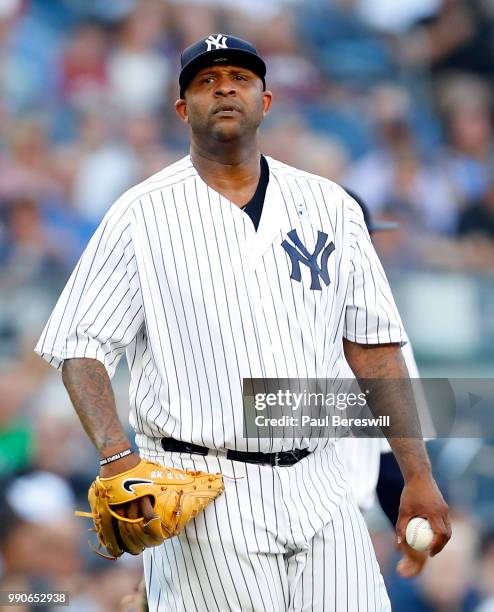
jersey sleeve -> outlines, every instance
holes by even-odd
[[[64,289],[47,323],[35,348],[36,352],[56,368],[61,368],[64,360],[71,358],[93,358],[103,363],[111,377],[114,373],[122,354],[135,337],[143,323],[143,310],[130,223],[117,211],[110,211],[92,237]]]
[[[349,264],[350,268],[343,334],[348,340],[361,344],[377,344],[394,343],[405,344],[406,340],[404,329],[387,279],[379,259],[372,244],[360,208],[354,216],[355,246]],[[353,208],[358,206],[354,201],[349,199]]]

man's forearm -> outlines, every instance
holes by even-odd
[[[423,476],[431,471],[430,463],[424,443],[420,433],[420,427],[411,383],[408,378],[408,371],[399,345],[362,345],[344,340],[344,345],[346,358],[358,381],[365,380],[366,387],[371,387],[368,404],[375,416],[389,415],[390,419],[389,435],[388,439],[406,481],[418,474]]]
[[[62,375],[63,381],[74,407],[85,430],[101,455],[109,455],[129,447],[130,443],[118,418],[111,382],[106,370],[102,363],[94,359],[82,358],[66,359],[63,364]]]

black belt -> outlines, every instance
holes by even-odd
[[[227,451],[226,458],[231,460],[259,464],[265,464],[273,466],[291,466],[311,453],[306,449],[293,449],[295,450],[273,453],[249,452],[230,450]],[[208,455],[209,449],[205,447],[191,443],[185,442],[171,438],[162,438],[161,443],[165,451],[198,454],[204,456]]]

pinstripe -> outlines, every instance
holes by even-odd
[[[225,602],[229,601],[228,600],[228,596],[225,589],[224,582],[220,574],[216,560],[216,556],[214,552],[209,533],[207,525],[207,520],[205,517],[204,522],[206,537],[213,561],[216,572],[216,581],[220,586],[224,596]],[[227,560],[226,555],[224,555],[227,568],[228,568],[231,580],[237,600],[239,601],[238,594],[236,591],[235,585]],[[199,540],[199,535],[197,532],[197,525],[196,528],[196,536]],[[224,547],[223,549],[223,555],[224,553]]]
[[[278,551],[276,552],[280,552],[284,549],[283,548],[279,541],[279,533],[280,531],[278,523],[278,512],[275,512],[275,540],[278,545]],[[273,501],[276,497],[275,492],[275,472],[273,469],[270,474],[271,475],[272,485],[272,497]],[[286,541],[285,539],[285,543],[286,545]]]
[[[307,518],[311,529],[312,529],[315,533],[316,529],[311,519],[311,515],[314,515],[321,519],[321,516],[318,514],[315,502],[308,493],[305,483],[305,478],[298,478],[299,470],[295,470],[295,481],[298,493],[300,498],[302,502],[303,508],[307,510]],[[313,513],[308,506],[310,502],[312,506],[314,511]],[[303,470],[304,461],[302,461],[300,466]],[[299,482],[301,481],[304,491],[302,491]],[[303,472],[299,475],[303,477]]]
[[[362,286],[362,290],[364,305],[363,312],[365,315],[365,335],[366,343],[368,343],[368,313],[366,293],[366,286],[365,282]],[[362,276],[364,276],[364,269],[362,264],[362,260],[360,258],[360,265],[362,273]],[[359,246],[357,242],[357,247],[359,251],[360,254],[361,252]]]
[[[235,489],[237,505],[239,513],[240,518],[240,522],[245,549],[247,551],[249,550],[245,533],[245,528],[242,514],[237,483],[235,480]],[[259,583],[258,578],[258,573],[255,571],[252,558],[249,554],[248,558],[257,587],[262,600],[263,609],[267,610]],[[237,478],[235,471],[235,462],[232,461],[231,464],[234,478]],[[252,501],[249,493],[249,501],[252,509]],[[254,535],[255,533],[255,527],[254,529]]]
[[[227,595],[223,583],[221,579],[212,545],[207,525],[207,519],[205,515],[204,520],[205,539],[207,540],[207,544],[211,552],[211,558],[213,559],[214,567],[216,571],[216,582],[218,582],[220,586],[226,601],[228,600]],[[207,568],[207,565],[204,559],[200,544],[199,545],[200,537],[197,528],[197,523],[194,523],[194,527],[198,544],[198,548],[201,554],[202,559],[206,574],[208,578],[215,601],[217,603],[216,599],[214,596],[214,590],[210,580]],[[194,461],[191,456],[192,462],[194,466],[194,469],[198,469]],[[225,557],[225,561],[227,561],[226,556]],[[228,563],[226,563],[226,564],[228,568]],[[219,610],[221,608],[218,606]],[[216,525],[219,527],[219,524]],[[224,547],[223,552],[224,554]],[[238,593],[237,598],[238,600]],[[232,581],[233,584],[233,578]]]
[[[158,276],[156,263],[153,252],[149,231],[148,224],[146,221],[142,200],[139,201],[139,202],[145,231],[153,270],[156,276]],[[175,380],[178,392],[178,398],[180,416],[182,417],[183,410],[181,387],[179,379],[178,370],[176,366],[175,351],[171,351],[172,355],[171,355],[174,367],[173,370],[175,374]],[[167,310],[165,307],[162,285],[160,283],[159,288],[160,299],[162,305],[161,312],[164,317],[167,335],[171,342],[171,333],[169,320],[169,316],[167,316]],[[165,354],[163,343],[160,335],[160,343],[161,353]],[[180,426],[180,438],[182,433],[182,418],[179,420]],[[156,321],[158,320],[155,309],[153,308]],[[147,274],[147,270],[145,267],[145,271]]]
[[[89,268],[78,297],[74,307],[73,313],[69,325],[69,329],[73,326],[76,315],[82,298],[86,289],[87,284],[91,274],[96,257],[104,232],[106,226],[103,224],[103,229],[98,239],[98,242],[93,256],[89,264]],[[81,269],[81,265],[78,264],[75,271],[73,283],[71,285],[67,303],[70,302],[72,295],[72,290],[76,287],[77,277]],[[54,346],[57,340],[60,330],[60,328],[66,317],[65,308],[64,306],[64,312],[59,317],[59,323],[52,346]],[[78,331],[76,328],[76,349],[78,346]],[[68,343],[68,334],[65,341],[65,349],[67,349]],[[80,264],[82,263],[82,259],[81,259]]]
[[[312,338],[312,347],[314,350],[314,357],[316,356],[317,350],[317,345],[315,335],[315,330],[311,325],[309,309],[310,304],[307,298],[304,284],[302,284],[303,302],[304,309],[302,309],[307,319],[308,328]],[[301,223],[303,238],[303,242],[308,245],[313,236],[308,236],[306,232],[307,228],[305,223]],[[288,193],[289,193],[292,203],[292,209],[296,208],[296,201],[289,181],[287,180]],[[300,196],[306,206],[306,201],[299,189]],[[314,374],[317,375],[316,367],[314,367]],[[298,189],[298,186],[296,180],[294,182]],[[307,376],[309,376],[309,369],[307,372]],[[315,307],[315,299],[314,301],[314,309]]]
[[[237,343],[234,343],[234,351],[236,367],[237,371],[239,374],[239,383],[241,383],[240,376],[240,371],[237,346]],[[225,281],[224,270],[222,265],[220,269],[225,296],[226,301],[228,302],[227,289],[227,285]],[[234,334],[230,310],[228,307],[227,312],[229,326],[229,330],[233,338]],[[219,253],[220,248],[219,247],[218,232],[215,225],[213,223],[213,228],[215,239],[216,247]],[[235,427],[235,414],[232,410],[232,420]],[[208,201],[211,206],[209,190],[207,191],[208,197]],[[234,448],[237,448],[237,440],[235,435]],[[230,393],[231,396],[231,390]],[[236,432],[236,426],[235,429]]]
[[[197,365],[196,354],[193,349],[190,328],[185,312],[184,302],[180,284],[177,282],[178,291],[182,312],[184,322],[187,334],[189,345],[189,350],[192,357],[193,364],[196,377],[197,387],[199,388],[198,379],[199,381],[199,375]],[[205,445],[203,433],[204,413],[203,408],[202,395],[199,390],[197,394],[200,409],[201,435],[202,444]],[[162,210],[166,220],[166,225],[169,231],[169,223],[162,191],[159,196],[161,196]],[[163,268],[165,268],[164,253],[165,252],[161,240],[161,235],[159,235],[160,245],[160,249],[162,257],[162,262]],[[176,278],[178,279],[178,273],[175,253],[172,249],[172,257]],[[191,391],[190,381],[188,375],[188,370],[186,369],[189,388],[189,394],[191,398],[194,395]],[[156,210],[153,208],[156,223],[157,225]],[[168,283],[168,288],[170,295],[173,294]],[[200,354],[204,363],[204,357],[201,349]],[[177,205],[173,196],[174,205]],[[184,361],[185,359],[185,352],[184,350]],[[193,424],[191,424],[191,428],[193,429]],[[170,233],[168,234],[171,240]],[[172,197],[173,195],[173,188],[172,190]]]
[[[292,349],[293,361],[293,366],[295,369],[296,378],[300,378],[298,366],[296,358],[296,353],[292,338],[289,333],[286,340],[286,344],[290,343],[289,344]],[[282,288],[281,284],[280,273],[277,266],[275,266],[276,274],[276,278],[278,282],[279,295],[282,295]],[[290,320],[288,312],[285,305],[286,320],[287,322],[287,329],[290,330]],[[274,246],[273,246],[270,255],[274,261],[276,257],[274,251]],[[276,317],[277,323],[279,329],[278,317]],[[273,295],[270,287],[271,296]],[[281,330],[280,335],[281,337]],[[287,371],[288,373],[288,366]]]
[[[121,332],[120,336],[117,337],[120,330],[116,328],[114,328],[112,335],[116,337],[117,344],[106,352],[104,354],[105,359],[113,352],[116,354],[112,361],[109,362],[109,366],[113,365],[115,360],[120,356],[122,350],[127,348],[128,350],[134,340],[128,345],[125,343],[121,345],[119,343],[123,341],[126,336],[128,331],[134,325],[136,317],[141,316],[142,306],[140,306],[134,314],[125,328]],[[126,311],[130,310],[130,305]]]
[[[173,572],[174,566],[170,562],[166,548],[165,547],[164,551],[167,558],[167,568],[170,568],[169,575],[170,576],[168,579],[168,573],[165,569],[164,562],[164,558],[161,554],[161,573],[168,588],[165,591],[165,595],[168,601],[168,605],[169,605],[171,609],[179,610],[179,603],[176,597],[174,585],[180,584],[178,572],[175,580],[174,581]],[[173,598],[174,604],[172,609],[171,602],[171,597]],[[159,610],[159,601],[158,599],[157,610]],[[161,595],[161,588],[160,590],[160,597]]]
[[[249,311],[251,319],[252,324],[252,328],[255,336],[260,367],[262,376],[267,377],[266,370],[265,372],[264,358],[260,346],[258,331],[253,311],[249,292],[247,292],[247,300],[249,307]],[[243,256],[240,260],[242,274],[242,278],[245,286],[248,287],[247,278],[244,265],[244,259]],[[241,243],[238,239],[237,227],[234,225],[235,235],[239,244]]]
[[[156,612],[158,612],[160,608],[161,592],[160,590],[159,594],[156,608]]]
[[[332,532],[332,539],[333,543],[332,552],[334,560],[334,580],[331,582],[334,586],[334,607],[335,611],[338,610],[338,586],[339,586],[337,562],[337,550],[336,541],[337,541],[335,528],[334,527],[334,522],[331,522],[330,524]]]
[[[190,594],[196,612],[201,612],[202,608],[197,605],[196,598],[200,595],[204,602],[202,586],[200,581],[196,579],[197,575],[195,577],[192,571],[193,568],[189,567],[188,566],[185,554],[184,544],[183,542],[185,535],[181,536],[171,540],[171,545],[174,551],[174,546],[175,542],[181,553],[181,560],[186,573]],[[189,598],[184,598],[184,602],[188,602],[188,606],[190,603]],[[191,582],[190,574],[192,574],[193,581]]]
[[[388,318],[388,334],[391,339],[391,333],[390,329],[391,325],[391,321],[388,316],[388,312],[392,314],[392,304],[390,302],[389,298],[382,290],[382,283],[378,283],[377,286],[380,294],[383,299],[391,308],[391,310],[386,311],[386,318]],[[387,280],[385,276],[384,272],[378,264],[377,270],[383,282],[387,284]],[[365,254],[370,264],[371,263],[367,252]],[[368,235],[366,235],[366,239],[370,244],[370,239]],[[395,321],[399,323],[399,319],[395,316]],[[370,266],[371,274],[374,267]],[[400,340],[403,341],[403,336],[400,336]],[[381,303],[381,309],[383,306]],[[401,328],[400,331],[401,334]]]
[[[263,493],[264,485],[262,481],[261,469],[260,466],[257,466],[258,469],[259,495],[264,520],[266,540],[268,545],[268,552],[271,552],[267,530],[268,529],[267,525],[266,514],[264,503],[264,495]]]
[[[211,352],[213,363],[217,386],[220,387],[217,362],[215,355],[214,345],[209,320],[207,319],[208,336],[211,348]],[[192,227],[188,202],[185,188],[185,184],[183,184],[183,195],[186,205],[188,225],[192,234],[194,233]],[[221,412],[220,410],[221,418],[217,420],[221,421],[221,428],[224,433],[224,423],[223,418],[224,406],[220,395]],[[202,299],[205,303],[204,296],[204,287],[200,274],[199,277],[199,283]],[[197,250],[194,250],[195,260],[197,268],[195,269],[199,269],[198,255]],[[214,433],[213,436],[213,448],[221,448],[221,444],[219,445],[214,439]],[[214,424],[214,419],[211,411],[211,420]],[[216,309],[216,314],[218,317],[217,307]],[[211,406],[211,410],[213,410],[213,406]],[[216,299],[215,301],[215,307],[216,305]]]
[[[228,502],[228,496],[225,496],[225,503],[227,511],[225,516],[221,516],[222,520],[228,523],[229,533],[234,550],[240,574],[244,583],[246,591],[248,595],[248,599],[252,609],[253,609],[253,600],[246,580],[241,568],[241,565],[237,548],[236,539],[234,536],[231,521],[231,515]],[[222,524],[217,512],[216,504],[213,505],[215,512],[218,533],[221,534],[222,530]],[[223,543],[221,542],[221,538],[219,538],[227,567],[231,561],[229,561],[224,549]],[[222,471],[222,466],[218,458],[217,463],[218,465],[217,470],[221,472]],[[235,592],[238,598],[238,593],[235,588]]]
[[[300,326],[300,341],[305,368],[304,377],[309,377],[309,373],[307,365],[306,356],[303,338],[303,329],[301,325]],[[290,285],[292,299],[295,317],[294,315],[294,319],[300,324],[299,318],[297,314],[297,310],[294,290],[293,285]],[[288,211],[287,202],[282,189],[280,180],[274,175],[274,177],[278,183],[278,187],[280,191],[284,206],[288,216],[290,216]],[[292,323],[289,315],[287,310],[288,319],[288,323],[289,329],[292,328]],[[296,366],[297,378],[300,378],[298,365]],[[292,444],[292,448],[296,448],[296,442],[293,438]],[[280,284],[280,293],[282,293],[281,288]],[[295,362],[296,360],[296,352],[295,354]],[[300,391],[300,388],[297,390]],[[292,203],[293,205],[293,198]],[[279,281],[279,274],[278,279]]]
[[[363,559],[364,565],[364,569],[365,587],[362,592],[365,594],[365,605],[364,610],[368,610],[369,606],[369,597],[368,578],[369,570],[367,560],[366,548],[364,545],[364,537],[362,529],[361,523],[356,516],[356,512],[354,508],[354,517],[356,517],[356,522],[358,527],[359,533],[359,537],[360,543],[362,547],[362,557],[355,551],[355,559]]]
[[[209,585],[211,596],[207,595],[204,595],[204,589],[202,586],[201,589],[205,602],[208,602],[209,606],[214,602],[218,611],[219,608],[215,593],[211,580],[210,573],[204,559],[204,556],[201,545],[198,539],[193,548],[200,554],[192,554],[192,548],[190,542],[189,543],[188,531],[194,528],[197,538],[197,527],[195,522],[185,528],[183,533],[190,551],[191,551],[191,556],[198,581],[205,586]],[[198,560],[202,561],[201,571],[198,572],[194,557]],[[206,580],[203,579],[205,575]]]
[[[161,354],[164,355],[165,353],[163,342],[160,332],[160,326],[157,326],[159,343],[161,350]],[[180,390],[180,386],[177,368],[174,367],[172,371],[175,375],[176,386]],[[168,335],[170,338],[170,331],[166,314],[164,307],[162,311],[164,318]],[[143,214],[143,221],[148,242],[149,247],[151,247],[147,225]],[[159,321],[156,312],[155,301],[151,303],[155,321]],[[181,396],[179,392],[179,406],[180,414],[182,411],[182,405]],[[151,261],[156,274],[156,268],[154,259],[151,255]],[[173,350],[171,357],[175,366],[175,358]],[[162,303],[164,306],[163,297],[160,290],[160,295]],[[148,273],[145,267],[144,272],[147,277]],[[175,427],[174,425],[171,435],[173,436]],[[141,204],[141,212],[143,213],[142,206]]]
[[[153,600],[154,600],[154,595],[152,594],[153,588],[153,566],[154,556],[155,550],[152,550],[151,553],[149,561],[150,567],[149,571],[147,573],[148,578],[147,581],[147,585],[148,599]]]
[[[144,420],[148,423],[150,423],[150,414],[152,410],[157,408],[158,407],[153,396],[151,399],[150,405],[144,416]],[[151,386],[151,383],[150,386],[150,391],[151,389],[155,390],[155,386],[158,379],[158,375],[155,371],[155,377],[154,381]],[[149,377],[149,381],[150,383],[150,379]],[[140,411],[141,413],[141,408]]]
[[[311,569],[310,575],[311,583],[311,587],[310,591],[311,597],[311,609],[314,610],[314,606],[315,584],[315,579],[314,560],[321,557],[316,557],[315,550],[315,545],[316,539],[312,537],[311,544],[311,554],[309,557],[309,561]],[[324,581],[324,575],[323,578]]]
[[[203,609],[207,609],[212,603],[211,599],[206,597],[204,592],[204,588],[209,582],[209,578],[206,574],[206,580],[204,580],[204,575],[198,572],[195,559],[199,557],[196,551],[192,549],[189,542],[188,533],[189,526],[187,526],[180,535],[178,541],[182,550],[185,565],[187,565],[187,559],[190,559],[190,565],[189,569],[195,578],[191,587],[195,591],[196,595],[200,594],[201,598],[204,603],[204,608],[200,607],[198,609],[199,612]],[[186,559],[185,550],[188,554]]]
[[[247,377],[252,378],[253,376],[253,370],[251,365],[247,343],[244,322],[241,318],[242,338],[244,343],[246,356],[248,367]],[[236,276],[234,276],[234,283],[237,302],[239,304],[241,303],[239,293]],[[221,212],[222,226],[226,236],[225,216],[224,215],[223,209],[220,209]],[[228,239],[226,241],[226,246],[229,256],[230,261],[231,259],[231,253]],[[249,440],[246,440],[246,450],[249,450]],[[238,361],[237,352],[235,348],[235,355],[238,365]],[[237,441],[235,438],[235,444],[234,448],[237,449]],[[240,370],[239,372],[239,383],[240,381]]]
[[[199,353],[202,359],[204,369],[203,373],[206,381],[206,387],[208,391],[210,407],[213,405],[210,388],[203,347],[203,341],[202,336],[199,331],[199,326],[197,316],[196,308],[194,300],[190,300],[194,317],[192,322],[195,323],[195,327],[200,349]],[[190,279],[190,273],[186,257],[184,257],[184,262],[187,272],[187,278]],[[171,192],[175,208],[177,210],[177,205],[173,186]],[[183,246],[183,239],[181,226],[179,225],[180,238],[181,238],[180,242]],[[201,440],[202,444],[205,444],[204,439],[202,425],[201,426]],[[191,296],[192,294],[192,290],[189,280],[188,287]],[[173,260],[176,267],[175,253],[172,250],[173,254]],[[212,420],[212,412],[211,414],[211,422]],[[202,409],[202,403],[200,403],[201,407]],[[193,350],[193,356],[195,353]],[[201,392],[200,394],[201,398],[202,398]],[[178,279],[178,272],[177,277]]]
[[[280,333],[280,338],[286,338],[285,343],[285,349],[282,353],[286,359],[286,349],[288,344],[292,350],[292,358],[291,363],[298,380],[300,378],[296,355],[295,347],[290,332],[281,336],[281,330],[279,326],[280,316],[275,317]],[[276,277],[278,283],[279,295],[282,295],[281,282],[278,267],[275,265]],[[287,331],[289,332],[290,328],[290,316],[285,305],[284,311],[286,315],[286,319]],[[275,259],[274,251],[274,247],[271,247],[270,258]],[[292,450],[295,446],[295,441],[294,438],[290,447]],[[288,363],[287,368],[284,376],[288,376]],[[274,303],[274,297],[270,286],[270,293],[273,298]],[[264,269],[266,264],[264,262]],[[282,319],[285,319],[284,315]],[[272,445],[270,451],[273,448]]]
[[[341,519],[343,539],[343,543],[344,547],[343,549],[344,553],[345,565],[345,575],[344,584],[346,584],[346,607],[348,611],[349,599],[349,593],[350,585],[348,567],[348,556],[347,539],[345,525],[347,522],[343,515],[340,506],[339,512]]]
[[[379,608],[377,604],[376,589],[376,584],[375,577],[374,573],[375,569],[372,559],[373,557],[373,552],[371,548],[371,544],[369,538],[366,543],[366,547],[371,561],[372,569],[374,570],[371,574],[372,578],[372,587],[368,587],[368,592],[369,594],[372,588],[372,591],[374,603],[374,610],[377,612]]]
[[[369,264],[369,270],[372,281],[374,292],[374,298],[375,314],[377,319],[376,328],[376,332],[378,343],[380,342],[379,329],[380,318],[379,315],[379,304],[377,298],[377,285],[375,281],[374,275],[369,257],[368,258],[367,254],[364,255],[367,260]]]
[[[322,601],[325,602],[326,600],[326,583],[330,581],[327,576],[326,562],[327,564],[326,557],[327,552],[326,549],[326,541],[325,530],[323,530],[321,534],[322,542],[322,566],[323,570],[322,579]]]
[[[114,315],[124,300],[130,292],[130,287],[128,287],[122,295],[117,303],[107,317],[106,320],[102,321],[97,335],[100,335],[113,316],[114,322],[115,320]],[[114,291],[117,289],[126,276],[124,273],[118,281]],[[119,328],[122,323],[123,315],[115,324],[115,328]],[[88,330],[94,323],[90,323],[83,332],[86,334]],[[97,315],[100,315],[105,305],[103,305]],[[125,313],[130,309],[131,304],[130,303]],[[129,278],[129,282],[131,282],[133,278]]]
[[[105,248],[106,257],[101,261],[96,269],[95,273],[92,277],[92,280],[87,284],[86,291],[92,288],[93,284],[98,283],[102,286],[112,277],[114,272],[121,267],[120,265],[125,256],[125,251],[132,243],[132,239],[130,238],[123,245],[117,240],[109,252],[107,254]],[[121,255],[114,265],[112,269],[108,270],[106,268],[108,263],[117,249],[121,249]],[[102,278],[98,274],[103,273],[107,276]],[[123,238],[123,230],[119,238]],[[128,229],[128,225],[125,229]]]
[[[203,233],[205,247],[211,278],[213,278],[213,275],[209,258],[206,236],[205,236],[203,220],[201,213],[201,206],[199,205],[199,201],[197,193],[197,177],[194,180],[194,187],[196,196],[196,200],[197,208],[201,222],[201,226]],[[212,283],[212,289],[214,298],[216,313],[219,320],[220,317],[216,296],[215,287],[215,283]],[[223,354],[223,357],[226,368],[227,360],[224,342],[222,334],[220,337]],[[228,379],[228,386],[230,399],[233,406],[233,397],[232,390],[229,377]],[[209,187],[207,190],[208,196],[208,201],[210,205],[210,198]],[[223,417],[222,418],[223,436],[225,432]]]
[[[175,567],[177,574],[177,579],[182,599],[182,602],[186,601],[183,593],[182,584],[185,582],[181,578],[182,574],[181,567],[179,568],[177,559],[177,555],[175,551],[175,542],[178,546],[178,540],[171,539],[169,547],[167,542],[163,547],[164,553],[166,554],[166,548],[171,548],[173,553],[174,563],[171,562],[171,558],[167,558],[171,572],[173,566]],[[195,608],[198,609],[194,594],[194,590],[191,583],[189,573],[181,545],[180,546],[180,550],[182,554],[183,562],[183,567],[187,580],[187,582]]]
[[[190,552],[192,561],[196,572],[197,581],[201,584],[205,581],[200,579],[205,575],[210,588],[211,594],[218,610],[220,609],[215,595],[215,591],[212,585],[210,575],[207,568],[207,564],[205,562],[203,553],[198,534],[196,522],[193,522],[187,526],[182,533],[181,537],[186,540],[187,545]],[[193,548],[198,550],[199,555],[195,555],[196,557],[200,556],[204,570],[204,572],[199,573],[194,561],[193,550],[190,544],[188,536],[188,531],[193,529],[195,531],[197,543]],[[211,605],[211,597],[206,598],[204,595],[203,588],[204,587],[200,586],[201,593],[205,602],[208,601]],[[182,462],[182,470],[184,468]]]
[[[145,421],[147,425],[147,429],[150,430],[150,423],[147,418],[148,412],[144,413],[142,409],[145,401],[149,395],[151,391],[152,387],[150,383],[146,369],[151,365],[152,361],[150,355],[146,362],[143,366],[142,373],[143,375],[139,382],[137,389],[136,396],[136,404],[137,412],[141,417],[142,421]],[[147,385],[147,390],[144,392],[145,386],[143,385]],[[139,400],[139,393],[141,394]]]
[[[300,338],[302,349],[302,353],[304,360],[305,369],[304,378],[310,378],[309,370],[307,366],[305,346],[304,345],[302,326],[300,326]],[[293,304],[295,315],[295,320],[299,321],[297,310],[297,305],[293,285],[290,285]],[[283,190],[282,191],[280,180],[279,182],[276,176],[274,177],[277,181],[281,192],[284,205],[288,216],[289,216],[289,210]]]
[[[145,354],[148,350],[155,363],[156,361],[156,357],[153,353],[153,346],[149,343],[145,325],[142,334],[142,342],[143,346],[142,351],[141,363],[143,362]],[[160,387],[158,393],[158,404],[161,397],[162,397],[163,379],[166,379],[166,396],[169,397],[169,382],[167,370],[159,372]],[[139,415],[136,405],[131,402],[131,414],[135,414],[135,420],[136,424],[140,421],[140,426],[136,430],[144,431],[144,428],[142,415]],[[134,362],[133,366],[137,366],[137,368],[130,367],[131,383],[130,399],[132,400],[132,382],[135,378],[136,372],[138,373],[140,380],[141,378],[142,370],[140,369],[139,364]],[[146,303],[143,299],[144,322],[148,320],[150,313],[149,305],[146,309]],[[139,281],[139,285],[142,289],[143,284],[139,267],[137,267]],[[134,221],[137,226],[137,214],[133,208]],[[168,414],[165,423],[161,426],[165,427],[169,419],[170,415]],[[137,385],[134,397],[137,398],[138,387]],[[148,429],[149,431],[149,423],[147,423]]]
[[[261,305],[265,327],[267,331],[268,335],[268,339],[271,346],[274,344],[274,339],[271,334],[269,330],[269,325],[268,321],[266,317],[266,311],[262,302],[260,299]],[[278,386],[280,386],[278,369],[275,360],[274,362],[274,367],[275,377],[278,381]],[[260,296],[262,293],[260,289],[259,278],[257,270],[255,276],[257,287],[259,291],[258,295]],[[282,437],[285,438],[285,428],[283,425],[282,432]],[[271,440],[270,447],[268,452],[272,452],[273,446]],[[276,316],[271,319],[275,319],[277,323]],[[279,325],[278,327],[278,334],[279,332]],[[282,351],[283,356],[284,358],[284,354]],[[270,293],[271,297],[273,295]],[[285,361],[286,364],[286,358]],[[262,493],[262,487],[261,490]]]
[[[192,360],[195,368],[196,364],[194,353],[192,350],[186,352],[184,345],[183,335],[180,329],[179,317],[177,313],[177,307],[175,301],[171,299],[172,308],[175,316],[176,325],[179,332],[180,344],[182,351],[184,362],[185,363],[187,359],[186,354],[191,353],[193,357]],[[164,262],[164,251],[161,239],[161,234],[158,234],[162,264],[164,272],[163,277],[166,283],[166,287],[171,297],[172,293]],[[188,391],[188,396],[192,397],[191,387],[188,368],[184,368]],[[191,411],[190,416],[190,426],[193,431],[194,429],[194,411]],[[156,215],[156,210],[154,206],[152,208],[155,222],[157,227],[158,223]],[[202,418],[202,400],[199,392],[199,404]],[[185,325],[189,341],[189,346],[191,347],[190,336],[187,324]],[[201,424],[204,421],[201,417]],[[179,291],[180,299],[181,301],[182,299]],[[182,435],[182,430],[180,430],[180,435]]]
[[[317,499],[309,493],[306,487],[307,499],[312,501],[312,504],[314,508],[314,512],[319,518],[323,523],[325,519],[318,513],[317,506],[318,505],[329,513],[329,508],[327,507],[315,485],[314,484],[311,474],[311,470],[307,469],[307,477],[302,479],[304,487],[307,480],[311,482],[317,497]],[[306,461],[301,463],[302,473],[302,477],[304,474],[304,466],[306,466]]]
[[[231,563],[227,556],[222,538],[218,537],[218,539],[221,548],[221,552],[224,558],[226,567],[227,567],[231,582],[232,588],[231,592],[235,594],[235,598],[238,602],[241,607],[241,602],[239,594],[236,586],[236,582],[232,574]],[[215,514],[215,518],[218,536],[221,535],[220,522],[216,505],[214,505]],[[228,519],[229,524],[230,528],[230,534],[233,540],[233,532],[231,528],[231,524]],[[240,566],[237,552],[235,548],[235,553],[238,565]],[[216,545],[214,550],[218,554],[218,546]],[[213,547],[210,541],[211,548],[213,553]]]

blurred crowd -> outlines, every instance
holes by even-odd
[[[124,0],[116,3],[76,0],[4,0],[0,5],[0,135],[2,145],[0,161],[0,264],[8,276],[1,284],[49,269],[66,271],[72,267],[86,240],[112,202],[127,188],[187,153],[187,134],[176,118],[172,102],[178,97],[177,78],[180,50],[201,36],[218,30],[250,38],[268,63],[268,87],[274,91],[275,107],[263,131],[263,151],[285,161],[335,180],[360,194],[376,214],[399,217],[403,230],[385,243],[383,258],[394,266],[426,265],[493,272],[494,200],[492,93],[494,4],[493,0],[408,0],[400,11],[388,0],[286,0],[225,2],[221,1]]]
[[[493,122],[494,0],[163,0],[0,0],[0,418],[0,559],[0,590],[70,590],[73,610],[117,610],[120,599],[140,581],[140,560],[129,558],[116,564],[101,559],[87,547],[84,520],[71,518],[75,507],[84,509],[87,486],[97,471],[97,459],[73,411],[59,379],[33,353],[33,345],[69,272],[107,209],[127,188],[187,154],[187,134],[174,114],[180,50],[197,39],[215,32],[230,33],[252,41],[268,64],[267,86],[274,92],[274,107],[262,130],[262,150],[277,159],[331,179],[361,195],[375,216],[400,221],[400,230],[377,238],[378,250],[387,270],[438,270],[468,273],[491,281],[494,270],[494,126]],[[391,529],[374,522],[374,541],[397,610],[493,612],[494,604],[494,500],[481,494],[484,482],[494,483],[494,445],[478,441],[437,443],[433,456],[435,468],[448,494],[457,526],[451,545],[430,563],[423,578],[405,583],[394,575],[395,554]],[[124,422],[128,403],[125,374],[118,372],[115,387]]]

